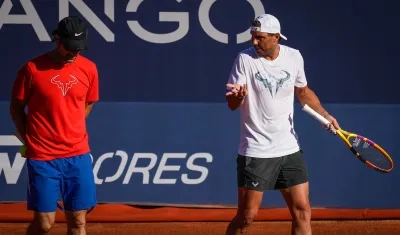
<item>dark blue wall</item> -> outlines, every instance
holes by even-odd
[[[147,0],[140,4],[136,13],[126,11],[129,2],[133,3],[138,1],[114,1],[114,23],[104,12],[104,1],[89,1],[84,1],[115,35],[115,42],[108,42],[95,30],[91,27],[90,36],[90,50],[84,54],[98,63],[101,79],[101,92],[103,101],[123,102],[224,102],[224,88],[232,63],[237,52],[249,46],[249,42],[236,44],[235,34],[244,31],[254,17],[253,9],[247,1],[218,0],[210,9],[210,21],[218,29],[229,34],[229,44],[224,44],[211,39],[204,31],[199,22],[199,6],[201,1]],[[397,44],[399,33],[397,29],[400,17],[397,12],[399,4],[394,1],[381,4],[371,0],[336,1],[300,0],[271,0],[262,2],[266,12],[274,14],[280,19],[284,34],[288,37],[287,45],[300,49],[305,59],[306,72],[311,86],[315,89],[324,102],[341,103],[400,103],[400,94],[395,90],[400,84],[396,71],[400,50]],[[8,100],[10,93],[10,87],[16,71],[25,61],[53,47],[49,41],[40,43],[31,25],[16,25],[4,24],[0,31],[0,48],[2,60],[2,77],[6,82],[0,87],[0,100]],[[160,11],[171,12],[187,12],[189,16],[189,30],[185,37],[175,42],[163,44],[154,44],[141,39],[130,30],[126,21],[135,19],[147,30],[156,33],[168,33],[178,28],[178,22],[158,22]],[[58,1],[35,0],[34,5],[48,33],[55,28],[58,21]],[[10,12],[16,14],[25,13],[18,0]],[[79,14],[70,3],[70,14],[74,15]]]
[[[219,0],[211,7],[210,20],[217,29],[228,34],[228,43],[221,43],[208,36],[199,23],[200,1],[146,0],[140,4],[137,12],[126,12],[127,6],[132,7],[137,1],[115,1],[113,18],[110,4],[104,14],[104,1],[71,1],[80,4],[81,12],[87,5],[114,35],[110,43],[90,25],[90,50],[83,53],[97,63],[100,76],[101,102],[96,105],[88,121],[94,160],[94,171],[98,179],[99,200],[103,202],[180,203],[191,204],[221,204],[232,205],[236,204],[235,160],[239,134],[238,112],[230,112],[224,103],[225,86],[234,58],[239,51],[249,46],[249,42],[236,44],[236,34],[246,30],[255,15],[248,1]],[[397,162],[399,151],[395,148],[400,142],[396,136],[397,124],[400,117],[400,96],[397,90],[400,84],[397,74],[400,50],[397,46],[399,16],[396,2],[381,4],[371,0],[363,1],[270,0],[262,2],[264,7],[258,7],[257,11],[272,13],[280,19],[284,33],[288,38],[287,45],[300,49],[305,60],[305,67],[310,87],[314,89],[329,111],[338,118],[343,128],[369,137],[382,145]],[[400,192],[396,186],[400,176],[396,167],[392,173],[384,175],[371,170],[355,159],[339,139],[323,131],[319,124],[296,106],[295,124],[310,172],[311,199],[314,206],[364,208],[400,208],[399,200]],[[5,143],[14,128],[8,114],[8,102],[15,73],[27,60],[53,48],[47,33],[42,33],[43,41],[39,40],[31,25],[3,24],[0,30],[1,71],[0,106],[0,201],[25,201],[25,181],[24,160],[15,156],[18,143]],[[127,20],[138,20],[142,27],[154,33],[167,33],[178,29],[178,23],[158,22],[159,12],[187,12],[189,16],[187,35],[172,43],[152,43],[140,38],[130,30]],[[59,18],[59,1],[32,1],[47,32],[55,28]],[[184,153],[181,159],[169,159],[166,164],[180,166],[179,170],[162,172],[161,178],[178,179],[173,183],[154,181],[158,169],[162,169],[162,156],[166,153]],[[123,183],[127,171],[147,166],[154,159],[154,167],[149,170],[149,183],[144,182],[141,173],[133,173],[129,182]],[[284,202],[276,191],[265,196],[263,206],[283,206]],[[11,1],[14,5],[9,14],[26,14],[19,1]],[[205,179],[190,184],[181,178],[185,172],[190,180],[202,176],[199,170],[204,172]],[[118,171],[122,158],[127,162],[121,166],[121,174],[109,182],[101,181]],[[118,149],[123,156],[111,158],[99,165],[101,157],[108,152],[111,157]],[[139,153],[147,153],[137,164],[130,167],[132,159],[137,159]],[[19,20],[1,15],[0,22],[14,22]],[[75,15],[79,12],[70,4],[69,14]],[[9,1],[1,1],[3,13]],[[192,163],[189,157],[200,152]]]

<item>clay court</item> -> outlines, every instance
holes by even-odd
[[[87,230],[88,234],[95,235],[126,235],[130,234],[153,235],[181,235],[185,234],[196,235],[223,235],[227,224],[226,222],[191,222],[187,223],[169,222],[156,222],[154,223],[90,223]],[[313,234],[320,235],[390,235],[400,234],[400,222],[396,221],[317,221],[313,223]],[[248,234],[253,235],[279,235],[290,234],[290,222],[257,222],[252,227]],[[24,235],[27,223],[2,223],[0,226],[0,234],[7,234]],[[57,224],[51,234],[58,235],[65,235],[65,224]]]
[[[202,208],[143,207],[115,204],[103,204],[95,208],[88,216],[88,223],[87,233],[93,235],[119,235],[130,234],[153,235],[178,235],[182,234],[199,235],[205,234],[210,235],[223,235],[229,219],[236,213],[234,208],[214,208],[210,209]],[[313,235],[390,235],[400,234],[400,211],[394,210],[355,210],[314,208],[313,213]],[[248,234],[253,235],[259,235],[263,234],[278,235],[290,234],[290,215],[286,209],[262,209],[259,214],[257,220]],[[23,235],[32,215],[26,211],[25,203],[12,203],[8,204],[0,204],[0,235],[7,234]],[[58,213],[56,219],[57,223],[50,234],[65,234],[65,223],[62,213]]]

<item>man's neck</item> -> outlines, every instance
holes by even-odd
[[[63,65],[71,63],[71,62],[65,60],[64,57],[56,50],[54,50],[49,52],[49,55],[54,62],[58,64]]]
[[[280,50],[280,46],[279,44],[275,47],[270,49],[270,50],[264,58],[270,61],[272,61],[276,59],[279,55]]]

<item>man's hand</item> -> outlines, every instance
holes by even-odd
[[[328,114],[328,115],[323,116],[329,121],[330,121],[331,124],[329,129],[325,126],[325,129],[329,130],[330,132],[334,134],[336,134],[336,130],[339,130],[340,128],[340,127],[336,119],[332,116]]]
[[[227,88],[231,90],[225,94],[227,95],[225,96],[233,96],[237,98],[244,98],[248,93],[247,86],[245,83],[243,86],[239,84],[226,84]]]
[[[228,103],[229,108],[232,110],[237,110],[235,109],[239,108],[242,103],[245,96],[247,96],[248,93],[246,84],[242,86],[243,85],[237,84],[227,84],[226,86],[229,90],[226,94],[226,99]]]

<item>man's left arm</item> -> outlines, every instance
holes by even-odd
[[[320,102],[320,101],[316,94],[309,88],[307,84],[307,80],[305,74],[304,65],[304,61],[302,56],[299,52],[298,57],[298,71],[295,82],[295,88],[294,88],[296,96],[298,100],[301,104],[303,107],[306,103],[309,106],[328,120],[332,123],[335,128],[336,129],[340,129],[340,128],[335,118],[330,115],[323,107]]]
[[[87,102],[85,106],[85,115],[86,113],[85,117],[89,117],[88,116],[91,111],[94,104],[94,102]]]
[[[95,102],[97,102],[99,99],[99,88],[98,73],[97,68],[95,65],[93,71],[92,75],[93,74],[90,80],[90,84],[87,95],[86,100],[85,110],[86,112],[86,116],[87,118],[92,109]]]
[[[301,87],[295,87],[295,93],[298,100],[301,104],[303,106],[306,104],[320,114],[325,117],[329,115],[329,114],[322,106],[319,99],[315,93],[306,85],[307,86]]]

